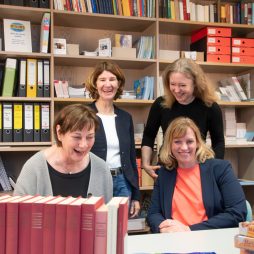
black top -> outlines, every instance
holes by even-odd
[[[215,157],[223,159],[224,157],[225,147],[224,134],[222,114],[220,107],[217,103],[213,103],[211,107],[206,106],[200,99],[196,98],[194,101],[187,105],[180,104],[176,101],[172,106],[172,108],[165,108],[161,105],[163,101],[163,97],[158,97],[155,101],[151,107],[148,118],[146,126],[143,135],[142,146],[148,146],[153,148],[155,139],[158,131],[159,127],[162,127],[163,135],[164,135],[168,126],[172,120],[178,117],[183,116],[191,118],[195,122],[199,128],[203,138],[205,141],[208,131],[209,131],[211,137],[212,147],[215,153]]]
[[[81,196],[85,198],[87,197],[87,192],[90,178],[91,166],[91,162],[89,162],[88,166],[83,170],[80,172],[72,174],[67,174],[61,173],[57,171],[48,163],[47,162],[48,165],[49,173],[52,186],[53,195],[55,196],[60,195],[65,197],[70,196],[76,197]]]

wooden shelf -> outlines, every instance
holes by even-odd
[[[0,152],[21,152],[34,151],[38,151],[42,150],[51,145],[51,142],[27,142],[17,143],[12,142],[14,143],[1,143],[0,148]]]
[[[159,33],[162,34],[182,35],[186,35],[190,36],[194,31],[207,27],[207,26],[212,27],[227,27],[232,28],[232,37],[239,37],[244,36],[249,33],[253,32],[254,26],[252,25],[239,24],[217,23],[202,22],[192,21],[170,20],[171,19],[158,18],[159,24]]]
[[[121,68],[126,69],[143,69],[157,62],[155,61],[157,60],[149,59],[122,59],[111,57],[90,57],[81,55],[77,56],[65,55],[54,55],[54,59],[55,65],[68,66],[75,66],[90,67],[94,67],[98,61],[105,61],[110,60],[116,62]]]
[[[14,102],[18,101],[21,102],[19,101],[30,102],[51,102],[51,98],[47,97],[37,97],[33,98],[23,97],[4,97],[0,96],[0,101],[9,101]]]
[[[53,10],[54,18],[54,26],[74,27],[79,28],[96,29],[100,29],[122,31],[142,32],[151,26],[151,25],[156,23],[156,18],[136,17],[130,17],[115,15],[104,14],[88,13],[82,13],[70,11],[63,11]]]
[[[150,105],[155,101],[153,100],[144,100],[126,99],[119,99],[115,101],[116,106],[117,105],[121,105],[136,106],[146,106]],[[57,104],[61,104],[78,103],[90,103],[94,100],[93,99],[83,98],[54,98],[54,103]]]
[[[252,107],[254,106],[254,101],[246,101],[236,102],[220,101],[219,104],[220,106],[225,107],[232,107],[232,106],[237,108]]]
[[[196,62],[199,63],[203,70],[207,73],[229,73],[236,74],[240,72],[249,71],[254,68],[254,64],[244,64],[226,63],[207,62]],[[168,65],[172,63],[172,61],[160,61],[159,63],[159,67],[162,72]]]
[[[31,23],[40,25],[44,13],[46,12],[50,12],[50,9],[41,8],[37,8],[20,6],[6,5],[0,4],[0,16],[1,18],[10,19],[15,19],[20,20],[31,21]]]
[[[144,191],[147,190],[153,190],[153,186],[142,186],[138,188],[142,191],[143,189]]]
[[[6,59],[7,57],[16,58],[26,58],[45,59],[50,59],[51,54],[47,54],[34,52],[16,52],[4,51],[0,51],[0,59]]]

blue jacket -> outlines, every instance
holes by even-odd
[[[128,181],[132,187],[132,200],[140,200],[140,192],[138,184],[138,173],[136,163],[136,154],[134,136],[134,132],[133,123],[131,115],[127,112],[115,106],[114,107],[114,112],[116,115],[115,121],[116,123],[116,129],[119,141],[121,162],[121,166],[123,170],[123,174]],[[95,139],[95,143],[91,150],[95,154],[99,157],[106,161],[107,153],[107,143],[106,136],[101,119],[99,117],[100,126],[96,133]],[[89,105],[89,106],[95,110],[95,112],[99,112],[96,107],[95,102]]]
[[[201,183],[204,206],[208,220],[196,224],[190,225],[190,230],[202,230],[222,228],[238,227],[238,223],[245,220],[247,212],[245,198],[242,188],[234,174],[230,163],[226,160],[210,159],[203,163],[200,164]],[[147,220],[152,232],[157,233],[159,232],[159,224],[166,219],[171,219],[172,201],[176,180],[177,173],[176,168],[170,171],[163,167],[159,171],[159,175],[154,187],[153,193],[152,194],[151,205],[148,212]]]

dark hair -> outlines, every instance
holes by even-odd
[[[90,130],[95,127],[95,132],[98,128],[99,124],[98,119],[94,111],[90,108],[89,107],[82,104],[71,104],[67,106],[66,106],[60,110],[55,118],[54,122],[53,131],[54,136],[57,146],[61,146],[61,142],[58,140],[56,128],[59,124],[60,128],[60,134],[64,134],[70,131],[71,132],[79,130],[81,130],[85,127],[87,127],[89,131]]]
[[[125,78],[123,74],[123,73],[118,65],[112,62],[108,61],[102,61],[104,62],[99,62],[95,67],[93,72],[90,76],[88,81],[86,85],[86,87],[90,93],[92,98],[96,100],[100,97],[99,96],[96,83],[99,75],[104,71],[106,71],[110,72],[115,75],[118,81],[119,86],[115,96],[114,99],[118,99],[122,93],[125,82]]]

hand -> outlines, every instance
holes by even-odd
[[[140,205],[139,201],[133,200],[131,201],[130,210],[130,218],[132,218],[136,217],[139,213],[140,209]]]
[[[151,165],[144,165],[143,168],[154,180],[159,176],[154,172],[160,168],[160,167],[159,165],[155,166]]]
[[[177,220],[168,219],[166,220],[165,220],[159,225],[160,233],[166,233],[175,232],[179,232],[190,231],[190,228],[179,221]]]

